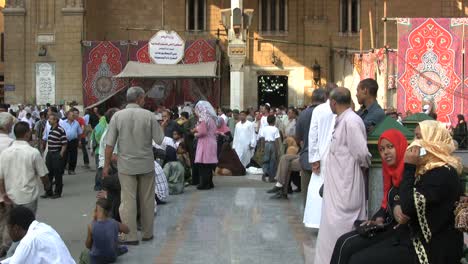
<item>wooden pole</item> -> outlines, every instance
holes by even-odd
[[[164,0],[162,0],[161,11],[161,28],[164,29],[165,27],[165,14],[164,10],[165,6]]]
[[[369,10],[369,18],[370,32],[371,48],[372,49],[376,48],[374,46],[373,26],[372,19],[372,12],[373,11]]]
[[[384,37],[385,56],[386,70],[385,74],[384,93],[383,104],[384,108],[388,108],[388,94],[389,68],[389,52],[387,48],[388,43],[387,42],[387,20],[385,18],[384,22],[384,33],[383,39]],[[388,17],[387,16],[387,0],[384,0],[383,7],[383,14],[384,18]]]
[[[384,57],[386,65],[385,70],[386,68],[386,72],[382,73],[385,74],[384,82],[383,100],[382,104],[385,109],[389,107],[388,104],[388,93],[389,69],[389,52],[387,48],[385,48],[385,53]]]
[[[360,40],[360,53],[362,56],[363,48],[363,34],[362,27],[359,32]]]
[[[387,20],[385,18],[384,22],[384,46],[386,47],[388,43],[387,42]],[[384,0],[383,14],[384,18],[388,17],[387,16],[387,2],[388,1]]]

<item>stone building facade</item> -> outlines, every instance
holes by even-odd
[[[5,0],[0,0],[0,99],[0,103],[4,102],[4,24],[3,13],[1,13],[1,11],[5,6]]]
[[[82,102],[82,40],[147,40],[159,30],[163,29],[177,31],[184,39],[209,38],[218,38],[220,47],[224,54],[227,49],[225,30],[221,22],[221,10],[230,7],[230,0],[136,0],[132,1],[114,0],[99,1],[91,0],[7,0],[3,13],[5,17],[5,83],[15,90],[5,92],[5,100],[10,103],[36,102],[36,63],[49,62],[55,64],[55,104],[70,101]],[[284,105],[300,105],[308,103],[313,89],[329,81],[345,83],[342,71],[342,62],[350,59],[348,55],[360,47],[359,28],[363,30],[363,49],[370,49],[370,11],[372,19],[375,47],[383,47],[383,1],[370,0],[244,0],[244,8],[254,9],[254,16],[249,31],[248,54],[244,68],[245,106],[258,106],[261,82],[267,80],[273,83],[284,82]],[[452,17],[467,16],[468,0],[422,0],[404,1],[389,0],[387,6],[387,17]],[[221,67],[222,89],[221,104],[229,105],[229,67]],[[387,44],[396,49],[397,41],[396,23],[389,21],[387,25]],[[321,66],[319,83],[315,83],[312,68],[316,61]],[[223,55],[224,65],[228,65],[227,55]]]

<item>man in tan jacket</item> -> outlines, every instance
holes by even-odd
[[[103,172],[103,177],[108,176],[113,149],[117,143],[119,150],[117,166],[119,173],[119,178],[121,186],[121,196],[120,215],[123,223],[128,224],[130,231],[123,244],[136,245],[139,243],[137,235],[137,197],[138,197],[141,216],[142,232],[142,241],[147,241],[153,239],[153,229],[155,198],[154,194],[155,184],[155,178],[154,163],[152,147],[152,141],[160,145],[164,137],[163,131],[153,113],[142,108],[145,102],[145,91],[140,87],[130,87],[127,92],[127,100],[128,104],[126,108],[114,114],[113,118],[109,124],[106,138],[105,161]]]

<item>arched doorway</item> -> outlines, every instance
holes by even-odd
[[[272,107],[287,106],[288,100],[288,76],[284,75],[258,75],[258,104],[261,105],[267,103],[269,103]]]

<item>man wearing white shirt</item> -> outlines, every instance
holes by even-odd
[[[67,113],[65,109],[65,105],[60,105],[60,110],[59,115],[60,113],[60,119],[66,119],[67,117]]]
[[[233,143],[232,147],[236,152],[243,166],[246,167],[250,163],[252,156],[253,158],[255,148],[257,143],[254,125],[252,122],[246,120],[247,114],[245,111],[242,111],[239,116],[240,121],[236,124],[234,136]]]
[[[3,111],[0,115],[0,154],[11,145],[14,140],[9,135],[14,122],[14,117],[10,114]],[[0,194],[0,257],[3,257],[6,253],[11,244],[11,240],[9,236],[7,231],[6,224],[8,209],[3,200],[3,194]]]
[[[14,117],[10,114],[6,112],[2,112],[1,114],[0,112],[0,153],[5,149],[10,146],[13,141],[13,140],[9,135],[14,123]]]
[[[20,120],[25,117],[27,113],[26,110],[25,110],[23,105],[18,105],[19,110],[18,111],[18,119]]]
[[[39,179],[43,182],[45,186],[48,184],[47,175],[48,171],[39,151],[29,145],[28,140],[31,135],[31,131],[27,122],[20,122],[15,125],[14,132],[17,140],[13,142],[11,146],[5,150],[0,155],[0,193],[2,193],[5,204],[22,205],[29,208],[36,214],[39,194]]]
[[[227,111],[223,108],[218,108],[218,116],[222,118],[227,126],[228,122],[228,118],[229,120],[228,116],[226,116],[225,112]]]
[[[48,139],[50,129],[51,131],[51,126],[48,120],[46,123],[45,129],[43,134],[42,139],[44,143],[44,146]],[[47,113],[47,119],[53,113],[59,114],[58,113],[58,111],[56,107],[50,107]],[[59,118],[59,126],[62,127],[63,127],[63,123],[67,122],[66,121],[62,119]],[[45,145],[44,148],[45,150]]]
[[[34,126],[34,121],[31,115],[31,113],[27,113],[26,116],[21,119],[21,121],[28,123],[28,124],[31,130]]]
[[[319,228],[321,217],[321,211],[322,199],[318,194],[324,180],[325,175],[321,169],[324,166],[323,161],[328,151],[332,136],[333,129],[335,121],[335,116],[332,111],[328,99],[326,102],[317,106],[313,111],[308,138],[308,149],[309,153],[308,157],[312,168],[312,173],[307,192],[306,202],[303,221],[306,227],[313,228]],[[334,86],[329,86],[326,90],[327,99]]]
[[[38,264],[49,263],[72,264],[76,264],[65,244],[58,233],[53,228],[46,224],[36,221],[34,214],[31,210],[22,206],[11,209],[7,224],[9,233],[14,242],[20,242],[12,257],[6,259],[1,262],[3,264]]]
[[[262,115],[262,116],[260,120],[260,126],[259,131],[263,128],[267,126],[268,126],[267,118],[270,114],[270,107],[269,105],[265,105],[260,107],[260,111]]]

